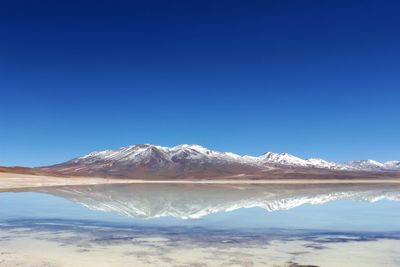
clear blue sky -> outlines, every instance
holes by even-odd
[[[400,4],[396,1],[152,1],[16,1],[0,2],[0,165],[19,165],[34,166],[58,163],[87,152],[139,143],[150,143],[169,146],[184,143],[196,143],[213,149],[255,155],[268,151],[291,153],[303,157],[319,157],[336,161],[370,158],[381,160],[400,159]]]

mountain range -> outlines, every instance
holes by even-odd
[[[227,177],[225,178],[244,177],[250,178],[273,177],[291,177],[295,175],[311,177],[309,175],[323,175],[336,178],[344,176],[361,176],[366,178],[370,176],[400,174],[400,161],[391,161],[383,163],[372,160],[357,160],[345,163],[336,163],[317,158],[304,159],[285,153],[277,153],[267,152],[257,157],[253,156],[243,156],[229,152],[219,152],[197,145],[180,145],[172,147],[167,147],[148,144],[138,144],[117,149],[92,152],[60,164],[42,167],[26,169],[33,172],[72,176],[89,176],[113,178],[158,179],[176,179]]]

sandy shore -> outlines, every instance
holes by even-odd
[[[5,173],[0,173],[0,191],[10,191],[20,189],[24,189],[42,187],[60,186],[75,185],[86,185],[107,184],[128,183],[136,181],[124,180],[118,180],[102,178],[80,177],[68,178],[70,177],[62,177],[42,176],[21,174]]]
[[[385,184],[400,183],[400,179],[386,179],[382,178],[378,179],[276,179],[264,179],[252,180],[240,178],[228,179],[218,179],[214,180],[210,179],[194,180],[150,180],[128,179],[116,179],[87,177],[58,177],[8,173],[0,173],[0,191],[8,191],[41,187],[76,185],[116,184],[155,183],[186,184]]]

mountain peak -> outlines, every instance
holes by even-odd
[[[278,153],[269,152],[265,153],[261,156],[260,157],[262,161],[267,162],[280,164],[287,165],[306,166],[307,166],[307,162],[304,160],[295,156],[291,155],[287,153]]]
[[[67,162],[47,167],[49,170],[55,169],[67,174],[92,175],[131,177],[135,177],[148,175],[164,177],[168,175],[173,176],[201,175],[208,176],[220,176],[245,175],[257,173],[264,170],[275,169],[295,168],[308,169],[323,169],[333,171],[337,170],[358,171],[377,171],[400,170],[400,161],[394,161],[382,163],[373,160],[362,160],[354,161],[344,164],[338,164],[318,158],[303,159],[287,153],[278,153],[268,152],[258,157],[252,156],[243,156],[229,152],[221,152],[212,150],[196,144],[182,144],[171,147],[161,146],[150,144],[136,144],[112,150],[96,151],[71,160]]]
[[[368,169],[375,168],[380,168],[384,167],[384,164],[380,162],[370,159],[366,159],[368,160],[358,160],[350,161],[347,165],[357,168],[365,169],[366,168],[370,168]]]

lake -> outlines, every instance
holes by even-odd
[[[0,266],[190,266],[283,266],[287,267],[312,266],[400,266],[400,185],[392,184],[379,185],[375,184],[236,184],[119,184],[106,185],[45,187],[19,192],[0,192]]]

